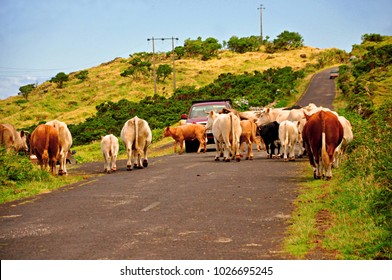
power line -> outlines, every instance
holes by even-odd
[[[157,94],[157,88],[156,67],[155,50],[155,46],[154,42],[158,40],[164,41],[165,40],[172,40],[172,52],[173,72],[173,91],[177,90],[176,89],[176,77],[175,66],[174,47],[174,40],[179,40],[179,38],[176,38],[172,36],[171,38],[157,38],[151,37],[153,38],[147,38],[147,41],[152,41],[153,61],[154,82],[154,94]]]
[[[261,3],[260,2],[260,7],[257,9],[260,10],[260,44],[263,45],[263,38],[262,23],[262,10],[265,9]]]

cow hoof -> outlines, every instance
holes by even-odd
[[[269,159],[271,158],[271,155],[269,154],[268,153],[266,158]]]
[[[227,162],[230,162],[230,158],[227,158],[223,161]]]
[[[127,171],[132,171],[132,165],[127,165]]]
[[[116,172],[118,170],[116,168],[112,168],[111,170],[112,172]]]
[[[326,179],[327,181],[331,180],[332,177],[331,176],[327,176]]]
[[[241,161],[241,158],[240,157],[236,157],[236,161],[239,162]]]
[[[215,157],[215,161],[220,161],[219,157]]]
[[[287,162],[290,160],[288,158],[284,158],[284,161]]]
[[[288,160],[291,161],[295,161],[295,157],[292,157]]]
[[[143,167],[148,167],[148,161],[147,160],[143,160]]]

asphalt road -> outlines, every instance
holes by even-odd
[[[83,165],[71,171],[95,175],[85,181],[25,200],[0,205],[0,259],[124,259],[182,259],[186,260],[211,259],[292,259],[282,251],[282,242],[285,236],[291,213],[294,208],[292,203],[297,196],[300,183],[313,178],[306,159],[299,159],[295,162],[267,159],[264,152],[256,152],[254,161],[228,162],[215,162],[213,151],[202,154],[169,155],[152,159],[148,168],[126,172],[125,161],[118,162],[118,172],[107,175],[102,174],[103,163],[94,163]],[[322,83],[314,88],[320,88],[323,83],[333,83],[327,76],[313,79],[308,92],[300,101],[309,102],[305,99],[314,83]],[[329,106],[315,100],[316,105]]]

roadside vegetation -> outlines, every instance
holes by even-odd
[[[362,38],[362,44],[353,47],[351,63],[340,65],[340,75],[337,82],[339,93],[335,106],[339,108],[339,113],[349,119],[353,127],[354,140],[350,145],[346,158],[339,168],[334,170],[334,178],[330,182],[322,181],[315,181],[309,178],[296,202],[297,209],[293,216],[293,223],[290,227],[290,235],[286,243],[286,249],[299,258],[305,258],[314,251],[327,252],[330,257],[341,259],[392,259],[392,158],[391,154],[392,144],[392,42],[392,38],[375,34],[365,34]]]

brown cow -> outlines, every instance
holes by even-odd
[[[31,135],[30,144],[30,155],[34,155],[36,156],[41,167],[41,169],[46,169],[49,164],[51,173],[54,175],[56,174],[56,163],[59,158],[59,154],[60,150],[58,132],[53,126],[42,124],[35,129]]]
[[[17,132],[14,126],[10,124],[0,124],[0,145],[5,147],[7,151],[14,150],[17,152],[22,151],[28,152],[27,138],[27,134],[23,131]]]
[[[334,153],[336,148],[341,142],[343,138],[343,128],[336,115],[327,111],[320,111],[310,116],[305,114],[307,121],[303,130],[302,135],[306,150],[309,156],[310,163],[313,167],[315,179],[320,179],[326,172],[326,179],[329,180],[332,178],[332,164],[334,160]]]
[[[164,133],[164,137],[168,137],[170,136],[175,140],[174,145],[174,152],[177,153],[177,142],[180,146],[180,154],[184,153],[183,152],[183,144],[184,140],[192,140],[197,139],[200,144],[197,153],[199,153],[204,145],[204,154],[206,151],[206,137],[205,133],[206,129],[204,125],[198,124],[189,124],[176,127],[166,127]]]
[[[261,144],[261,138],[260,136],[256,136],[257,131],[257,127],[254,121],[252,120],[241,120],[240,123],[242,130],[242,132],[240,138],[240,147],[245,142],[247,146],[247,154],[245,159],[248,160],[248,159],[253,160],[254,156],[252,149],[252,143],[256,144],[259,151]]]

